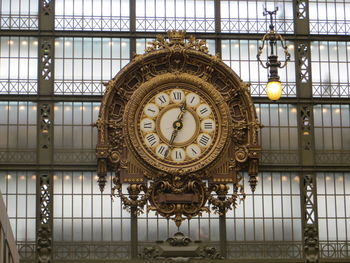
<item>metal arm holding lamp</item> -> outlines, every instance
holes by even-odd
[[[270,100],[277,100],[281,97],[282,93],[282,87],[278,73],[278,68],[284,68],[290,60],[290,54],[288,50],[284,40],[282,36],[274,31],[273,19],[272,16],[277,14],[278,8],[277,6],[274,11],[267,11],[265,7],[263,14],[265,16],[270,15],[270,23],[269,27],[270,31],[263,36],[262,40],[262,45],[258,49],[257,59],[264,68],[269,69],[268,83],[266,87],[267,95]],[[285,54],[285,60],[283,64],[278,60],[277,51],[277,45],[278,41],[280,42]],[[265,42],[267,45],[267,52],[270,48],[270,54],[267,59],[267,62],[263,62],[260,57],[262,53],[265,46]]]

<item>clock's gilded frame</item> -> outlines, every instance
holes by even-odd
[[[169,40],[159,35],[143,55],[136,55],[130,63],[126,66],[110,81],[106,85],[106,91],[102,101],[98,120],[96,124],[98,131],[98,141],[96,151],[98,162],[98,168],[99,184],[102,192],[106,182],[106,175],[109,170],[115,172],[114,183],[119,196],[123,199],[125,205],[142,207],[149,201],[149,208],[168,218],[174,216],[178,226],[185,215],[189,219],[207,208],[203,207],[208,200],[213,208],[222,214],[234,204],[241,193],[244,197],[239,171],[248,170],[251,188],[255,189],[258,164],[260,156],[260,148],[258,140],[258,133],[260,126],[248,87],[235,73],[216,56],[209,55],[204,41],[197,40],[192,37],[186,40],[182,31],[169,31]],[[145,93],[155,86],[175,81],[186,82],[198,87],[214,101],[221,114],[220,124],[222,128],[223,141],[216,143],[213,151],[202,168],[191,169],[161,169],[154,163],[148,160],[149,156],[143,154],[130,142],[136,139],[130,129],[136,125],[134,115]],[[121,184],[130,184],[128,188],[129,196],[123,195]],[[233,183],[233,195],[227,197],[229,183]],[[207,184],[201,180],[206,179]],[[143,191],[143,196],[138,195]],[[216,192],[215,198],[212,192]]]
[[[187,73],[166,73],[155,77],[140,85],[136,92],[131,96],[130,101],[126,106],[123,118],[123,134],[126,134],[125,141],[127,147],[140,162],[144,166],[144,170],[153,171],[149,174],[154,175],[161,171],[172,174],[178,174],[180,168],[182,174],[187,174],[193,172],[197,172],[202,169],[207,169],[215,164],[222,156],[230,143],[229,135],[232,130],[232,122],[229,109],[222,96],[212,85],[198,77]],[[174,84],[179,83],[194,92],[196,88],[200,95],[210,102],[216,115],[218,124],[217,135],[214,142],[209,151],[200,158],[182,165],[167,163],[163,160],[154,158],[142,145],[142,138],[138,135],[139,121],[138,116],[146,99],[156,94],[157,92],[162,91],[162,86],[166,84]]]

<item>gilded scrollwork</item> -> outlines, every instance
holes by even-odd
[[[195,216],[199,215],[203,212],[209,212],[208,208],[204,206],[207,200],[206,187],[205,183],[201,179],[196,176],[169,175],[165,178],[154,179],[149,189],[150,197],[150,204],[149,209],[157,212],[158,214],[168,218],[174,217],[173,219],[178,227],[180,226],[182,221],[186,218],[190,219]]]
[[[261,125],[257,118],[254,105],[249,92],[249,85],[244,83],[219,57],[210,55],[205,41],[193,37],[185,38],[185,31],[173,31],[168,32],[167,37],[159,35],[148,47],[145,54],[138,55],[113,78],[106,84],[106,91],[101,104],[98,120],[95,125],[98,131],[98,142],[96,148],[97,165],[100,188],[102,192],[106,183],[108,171],[113,171],[115,175],[113,181],[113,194],[121,198],[125,207],[140,213],[144,211],[144,206],[148,204],[150,209],[167,218],[172,218],[178,226],[186,218],[191,218],[209,210],[205,205],[208,201],[215,212],[224,213],[237,205],[237,201],[245,198],[240,171],[248,170],[252,191],[256,186],[260,149],[258,135]],[[186,166],[162,166],[158,160],[147,153],[136,133],[138,127],[135,118],[144,98],[161,86],[169,84],[182,83],[205,98],[217,108],[219,118],[218,125],[221,140],[215,141],[212,149],[205,159]],[[129,183],[128,194],[123,194],[122,187],[124,183]],[[233,186],[233,194],[228,195],[228,182]]]

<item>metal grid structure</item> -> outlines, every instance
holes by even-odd
[[[92,123],[96,122],[98,115],[100,103],[88,102],[59,102],[54,104],[55,123],[54,126],[54,152],[53,161],[58,164],[75,164],[88,163],[93,164],[95,161],[95,147],[97,140],[97,130],[92,127]]]
[[[128,63],[130,59],[129,39],[113,38],[70,38],[64,37],[55,39],[55,71],[54,90],[55,94],[70,95],[103,95],[105,90],[102,82],[108,81],[114,77],[118,71]]]
[[[324,104],[319,106],[319,104],[314,106],[314,116],[316,155],[316,164],[323,164],[336,163],[341,164],[349,164],[350,160],[350,112],[349,105]]]
[[[37,38],[31,37],[5,37],[0,38],[0,65],[1,69],[0,76],[0,94],[36,94],[38,88],[37,86],[38,42]]]
[[[96,130],[90,125],[96,120],[97,110],[104,90],[102,82],[111,79],[130,59],[134,53],[142,53],[147,41],[168,29],[184,29],[201,39],[206,39],[211,54],[221,54],[222,58],[245,81],[250,82],[258,115],[264,126],[260,138],[264,149],[257,190],[254,194],[247,191],[247,199],[224,218],[209,213],[184,224],[180,229],[194,240],[200,239],[218,247],[230,259],[262,261],[273,260],[293,262],[327,260],[349,260],[348,241],[349,171],[349,76],[348,21],[346,16],[350,3],[346,1],[294,0],[275,1],[161,0],[80,1],[64,0],[10,0],[1,2],[0,14],[0,152],[0,188],[4,195],[22,259],[43,262],[47,259],[60,260],[107,260],[132,258],[136,256],[131,250],[159,239],[164,239],[177,230],[172,223],[151,213],[132,218],[123,208],[118,198],[112,204],[109,189],[102,195],[98,192],[95,177],[94,143]],[[258,67],[256,59],[257,42],[267,30],[267,20],[262,14],[264,4],[269,10],[278,4],[280,16],[276,20],[276,28],[287,40],[293,59],[280,74],[285,85],[284,94],[280,102],[271,104],[262,92],[266,78],[266,71]],[[138,234],[131,233],[131,229],[138,229]]]
[[[128,31],[130,27],[129,22],[129,0],[93,0],[95,1],[87,0],[55,0],[55,30],[72,30],[95,31]]]
[[[277,1],[249,1],[251,0],[237,1],[225,0],[221,2],[221,31],[227,33],[267,33],[269,24],[261,11],[264,7],[271,9],[278,7],[280,11],[275,21],[275,27],[278,32],[287,34],[291,34],[294,32],[293,15],[293,1],[289,0]]]
[[[9,1],[1,1],[0,6],[1,11],[0,22],[0,29],[23,30],[37,30],[39,22],[38,11],[38,1],[34,0],[23,1],[15,0]]]
[[[36,135],[37,120],[36,115],[37,111],[37,107],[36,103],[25,101],[1,101],[0,104],[0,147],[0,163],[36,163],[36,157],[37,133]]]
[[[320,230],[319,234],[320,236],[321,258],[347,258],[350,252],[347,243],[350,234],[349,223],[349,208],[350,194],[349,189],[350,177],[349,173],[326,172],[317,174],[317,185],[318,191],[317,195],[318,201],[318,208],[319,212],[318,214]]]
[[[24,241],[35,242],[36,238],[35,226],[36,222],[36,174],[33,172],[28,172],[0,171],[0,189],[3,194],[4,202],[7,207],[11,207],[8,211],[9,218],[16,241],[20,243]]]
[[[235,71],[241,78],[250,83],[250,91],[252,96],[265,96],[265,87],[268,80],[268,71],[260,66],[256,58],[259,41],[257,40],[221,40],[222,60]],[[283,95],[287,97],[296,97],[295,68],[295,61],[293,52],[292,51],[291,60],[285,68],[279,70],[279,75],[283,84]],[[295,49],[293,43],[287,42],[289,50]],[[282,50],[278,50],[278,56],[283,57],[284,55]]]
[[[264,127],[260,133],[260,140],[262,147],[262,158],[261,160],[263,164],[299,164],[298,145],[297,109],[295,104],[255,104],[258,115],[258,118]]]
[[[350,3],[348,0],[340,1],[335,0],[331,1],[319,0],[310,0],[309,11],[310,9],[310,33],[313,34],[345,35],[349,33],[350,29],[350,24],[349,18],[346,16],[350,9]]]
[[[215,32],[214,5],[214,0],[182,0],[178,1],[170,0],[136,0],[136,31],[159,31],[163,32],[169,30],[175,29],[180,30],[185,30],[188,32]]]
[[[314,97],[350,97],[349,75],[350,69],[349,65],[350,53],[350,42],[322,41],[318,41],[316,42],[312,42],[311,47],[312,50],[311,55],[312,75],[313,83],[313,93]]]

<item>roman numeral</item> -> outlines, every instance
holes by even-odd
[[[208,108],[202,108],[199,112],[202,114],[206,113],[207,111],[208,113]]]
[[[146,139],[147,139],[148,142],[152,147],[155,143],[156,145],[156,136],[155,138],[154,134],[149,134],[151,135],[147,135]]]
[[[204,125],[204,129],[212,129],[213,127],[213,123],[209,122],[205,122]]]
[[[182,93],[180,92],[173,92],[174,101],[175,100],[181,100],[182,97]]]
[[[151,129],[152,127],[152,123],[151,122],[147,122],[146,124],[145,122],[143,126],[146,130],[147,128]]]
[[[150,108],[146,109],[151,112],[155,113],[155,110],[154,110]]]
[[[161,104],[167,103],[166,102],[166,97],[165,99],[164,95],[161,96],[157,98],[160,100]]]
[[[175,154],[175,158],[178,159],[182,159],[182,155],[181,151],[176,151]]]
[[[197,153],[192,147],[191,150],[194,154],[198,154]]]
[[[210,138],[205,135],[202,135],[199,141],[199,143],[205,146],[206,146],[210,139]]]
[[[193,102],[195,98],[194,96],[193,96],[190,102],[190,103],[194,103]]]
[[[166,148],[167,147],[164,147],[163,145],[159,147],[158,152],[159,154],[164,155]]]

